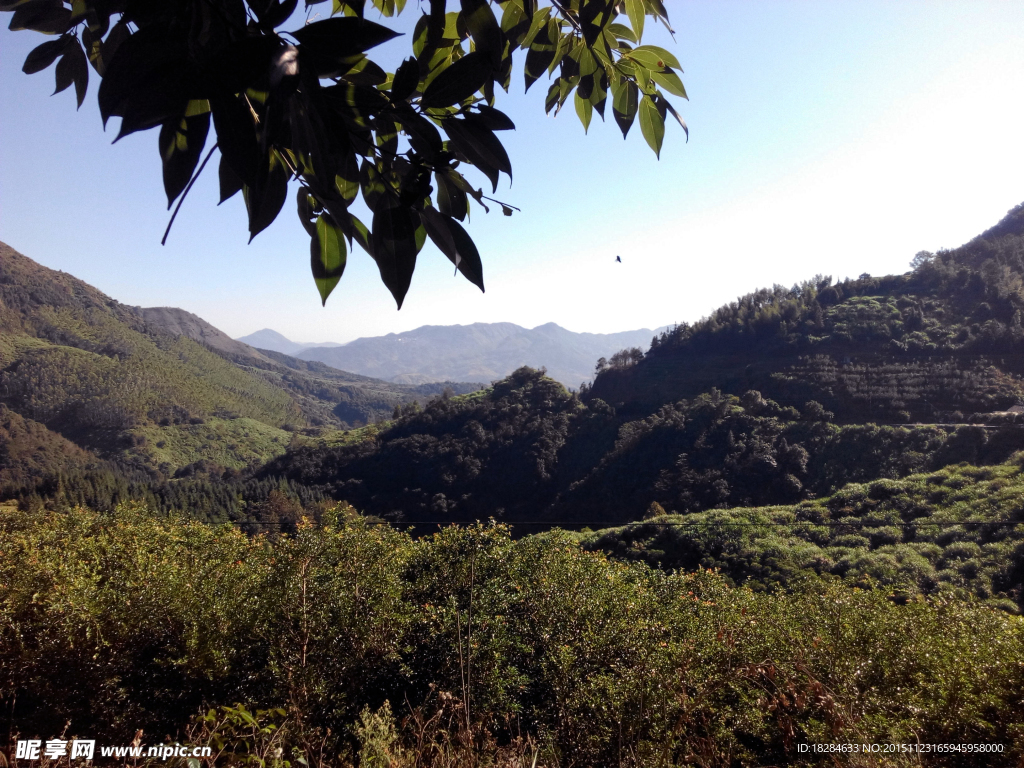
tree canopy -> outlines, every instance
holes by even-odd
[[[512,165],[497,133],[515,128],[512,119],[495,107],[496,85],[507,91],[512,81],[514,52],[523,51],[526,90],[543,75],[554,76],[545,98],[545,111],[557,113],[571,99],[581,123],[588,128],[595,110],[603,119],[608,103],[624,138],[638,116],[644,139],[659,156],[668,114],[687,127],[664,93],[686,98],[676,57],[661,47],[640,44],[647,16],[671,29],[663,0],[554,0],[542,7],[538,0],[429,0],[411,34],[411,55],[390,73],[367,56],[367,51],[399,35],[392,27],[365,19],[366,0],[306,0],[307,11],[320,2],[331,2],[329,15],[286,32],[299,0],[0,0],[0,11],[12,12],[10,30],[33,30],[55,37],[30,51],[22,70],[30,75],[54,64],[57,93],[74,85],[79,107],[87,94],[90,65],[103,78],[97,94],[102,118],[120,117],[119,137],[157,127],[168,207],[181,202],[218,148],[221,203],[241,191],[247,208],[250,240],[274,221],[289,197],[289,182],[298,180],[295,198],[299,218],[310,237],[311,271],[324,304],[344,272],[349,250],[357,243],[375,260],[384,283],[401,308],[420,251],[428,237],[470,282],[484,290],[480,252],[463,226],[473,201],[486,210],[488,200],[511,216],[514,207],[487,196],[464,175],[469,166],[483,173],[495,194],[501,172],[512,176]],[[392,19],[405,9],[407,0],[370,0],[385,19]],[[360,193],[372,217],[367,225],[352,212]],[[204,156],[212,124],[215,142]]]

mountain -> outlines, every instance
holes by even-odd
[[[657,331],[646,329],[610,334],[574,333],[552,323],[529,329],[510,323],[477,323],[463,326],[424,326],[405,333],[358,339],[342,346],[318,346],[289,352],[296,345],[275,332],[266,330],[239,339],[263,349],[271,349],[309,360],[316,360],[334,367],[402,384],[418,384],[441,381],[490,381],[502,378],[523,365],[546,369],[550,377],[574,389],[592,378],[596,361],[625,348],[638,347],[646,348]]]
[[[267,328],[239,338],[237,340],[255,348],[269,350],[288,355],[292,355],[305,349],[308,345],[291,341],[276,331]]]
[[[267,328],[239,338],[237,340],[255,348],[273,351],[289,355],[295,355],[303,350],[321,347],[329,348],[344,345],[331,342],[311,343],[293,342],[274,330]]]
[[[74,277],[46,268],[0,243],[0,404],[5,408],[0,459],[30,476],[110,459],[123,468],[166,475],[199,460],[215,466],[241,468],[259,464],[283,452],[290,443],[330,429],[340,430],[390,417],[396,407],[442,394],[444,383],[412,388],[351,374],[320,364],[258,351],[231,338],[193,314],[174,308],[134,308],[121,304]],[[68,459],[38,464],[29,455],[41,450]],[[455,392],[471,391],[476,385],[450,385]],[[74,444],[80,452],[70,451],[65,443]],[[0,480],[11,480],[13,469]]]

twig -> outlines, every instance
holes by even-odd
[[[214,151],[218,148],[219,144],[215,143],[206,156],[199,168],[189,182],[178,201],[177,205],[174,210],[161,241],[161,245],[165,245],[175,219],[184,201],[192,187],[204,169]]]

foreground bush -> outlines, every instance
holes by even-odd
[[[268,765],[302,759],[313,765],[451,765],[489,763],[552,765],[738,765],[819,763],[796,747],[807,742],[1001,742],[1007,751],[992,764],[1016,765],[1024,732],[1024,622],[1018,617],[954,598],[893,604],[883,593],[835,585],[781,595],[733,588],[714,572],[669,573],[583,551],[563,533],[514,540],[500,527],[448,528],[421,539],[362,521],[344,508],[327,515],[324,527],[301,526],[295,536],[274,540],[196,524],[152,519],[142,509],[124,509],[110,516],[79,510],[66,514],[4,512],[0,528],[0,693],[14,733],[50,738],[64,731],[126,745],[142,727],[146,743],[188,738],[217,744],[223,761],[245,762],[256,753]],[[272,726],[273,748],[231,734],[240,702]],[[971,757],[952,755],[932,764],[971,764]]]

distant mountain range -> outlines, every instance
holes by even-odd
[[[636,330],[610,334],[576,333],[551,323],[528,329],[512,323],[476,323],[471,325],[425,326],[404,333],[358,339],[344,345],[301,345],[270,329],[265,329],[236,340],[257,348],[291,355],[300,359],[322,362],[333,367],[396,383],[411,385],[442,381],[490,381],[502,378],[523,365],[546,369],[550,377],[574,389],[593,378],[596,361],[625,348],[648,348],[653,337],[668,328]]]

